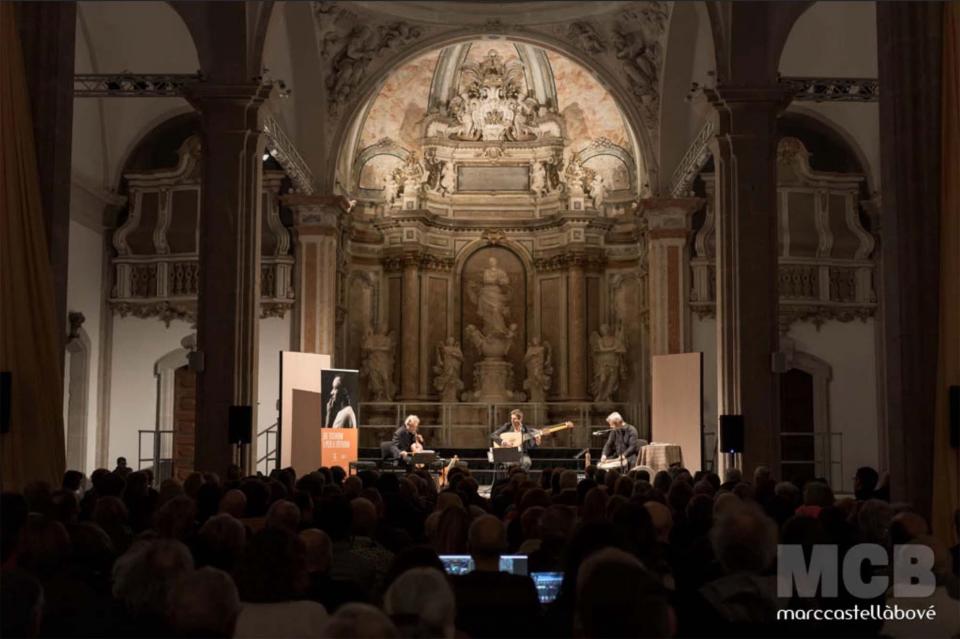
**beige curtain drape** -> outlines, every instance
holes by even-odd
[[[960,385],[960,3],[949,2],[944,5],[941,168],[940,281],[939,351],[934,469],[933,517],[932,528],[937,537],[952,545],[958,541],[953,521],[955,509],[960,508],[960,450],[949,447],[949,411],[947,393],[950,385]]]
[[[53,273],[49,261],[41,206],[31,114],[19,36],[16,26],[14,3],[2,2],[0,6],[0,370],[13,372],[10,432],[0,435],[0,474],[3,490],[18,489],[31,480],[38,479],[59,483],[65,464],[62,404],[61,338],[55,316]]]

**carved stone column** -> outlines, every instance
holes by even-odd
[[[578,253],[573,255],[568,267],[568,297],[569,301],[568,318],[568,339],[569,349],[568,364],[569,368],[568,385],[568,393],[571,400],[585,399],[589,396],[587,380],[588,364],[587,341],[586,282],[584,271],[586,256]]]
[[[297,258],[295,283],[298,312],[295,316],[298,322],[299,348],[300,352],[321,353],[333,356],[335,352],[335,336],[337,313],[337,259],[341,219],[348,209],[348,202],[340,196],[319,196],[290,194],[283,197],[284,204],[293,210]]]
[[[690,251],[688,241],[692,214],[704,203],[700,198],[647,198],[640,202],[640,211],[647,221],[648,293],[648,303],[650,315],[650,355],[688,352],[691,342],[688,300],[690,285]]]
[[[416,253],[407,253],[402,259],[401,345],[400,378],[401,397],[405,400],[417,399],[419,392],[420,320],[420,276],[419,271],[420,255]]]
[[[200,276],[197,308],[198,350],[204,354],[204,367],[198,376],[196,448],[196,468],[223,474],[232,462],[232,452],[228,440],[228,408],[232,405],[257,405],[258,337],[260,293],[262,141],[258,125],[259,110],[270,88],[260,85],[221,85],[201,83],[192,88],[188,98],[201,114],[202,132],[202,190],[199,247]]]
[[[755,465],[767,465],[779,472],[779,390],[776,376],[772,371],[772,354],[778,350],[778,254],[775,137],[775,120],[787,101],[783,89],[776,87],[745,88],[732,86],[706,91],[718,118],[717,133],[712,145],[716,168],[716,285],[718,381],[718,414],[742,414],[745,421],[744,466],[750,473]]]

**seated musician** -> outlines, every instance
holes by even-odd
[[[404,424],[397,428],[393,435],[392,440],[380,443],[383,461],[389,461],[409,463],[409,458],[415,453],[423,451],[423,437],[418,432],[420,420],[418,416],[411,414],[406,417]]]
[[[625,462],[625,469],[629,471],[636,463],[641,441],[638,437],[637,429],[633,426],[625,423],[621,415],[616,411],[607,416],[606,420],[611,430],[602,451],[601,463],[610,459],[619,459]]]
[[[491,441],[497,446],[504,447],[509,445],[502,436],[507,433],[517,433],[522,438],[520,447],[523,452],[521,462],[521,466],[524,470],[528,470],[532,466],[532,461],[526,451],[540,445],[541,441],[541,436],[534,430],[523,423],[523,412],[518,409],[513,409],[510,414],[510,421],[504,424],[492,433],[490,436]]]

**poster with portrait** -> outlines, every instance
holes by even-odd
[[[321,427],[326,428],[357,428],[359,424],[359,370],[329,369],[321,370]]]

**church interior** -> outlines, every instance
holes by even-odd
[[[947,547],[957,543],[960,489],[960,5],[954,3],[571,1],[3,2],[2,211],[0,250],[3,491],[23,491],[40,481],[59,488],[67,471],[144,473],[153,490],[214,476],[280,478],[286,468],[304,479],[317,473],[321,418],[293,427],[290,414],[308,405],[330,417],[334,399],[288,389],[295,375],[286,354],[316,354],[350,391],[356,453],[345,474],[383,473],[383,457],[414,415],[413,446],[438,452],[441,490],[457,460],[490,504],[516,473],[540,484],[564,469],[596,482],[594,465],[631,455],[607,450],[619,423],[633,426],[636,469],[723,477],[723,483],[764,476],[860,501],[865,467],[877,475],[890,503],[906,504]],[[498,462],[489,438],[520,409],[537,442],[522,470]]]

